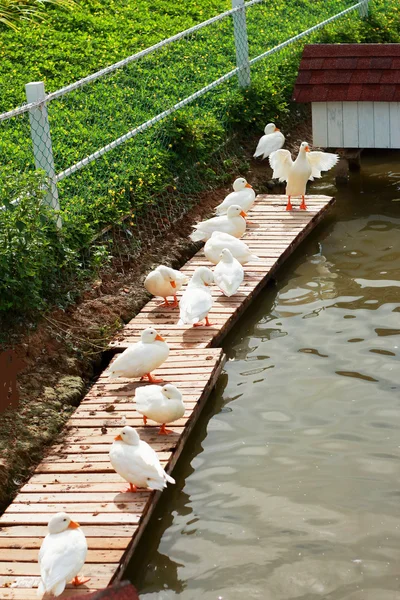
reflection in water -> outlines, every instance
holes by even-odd
[[[281,274],[277,287],[270,286],[236,327],[223,346],[229,359],[216,389],[175,473],[178,483],[166,492],[159,513],[143,543],[143,564],[131,564],[132,577],[146,600],[179,598],[183,600],[210,599],[310,600],[324,596],[332,600],[399,600],[400,528],[400,458],[398,433],[400,422],[400,314],[400,249],[399,244],[400,204],[391,201],[400,197],[400,179],[394,153],[384,153],[379,157],[365,156],[362,174],[352,176],[348,187],[338,190],[336,214],[309,238]],[[325,180],[313,189],[332,194]]]

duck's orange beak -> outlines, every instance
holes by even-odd
[[[163,337],[160,335],[158,333],[155,339],[156,340],[161,341],[165,341]]]
[[[310,152],[310,150],[309,146],[306,146],[305,150],[306,152]]]
[[[280,132],[280,129],[276,127],[275,127],[274,131],[276,132]]]
[[[248,183],[246,183],[245,187],[247,188],[251,188],[252,190],[252,185],[251,185]]]
[[[246,213],[242,210],[240,214],[244,219],[247,215],[247,213]]]
[[[114,441],[122,441],[122,437],[121,435],[117,435],[114,439],[116,440]]]
[[[176,287],[176,282],[174,281],[170,281],[171,286],[175,289]]]
[[[68,526],[68,528],[75,529],[80,527],[79,523],[73,521],[72,520]]]

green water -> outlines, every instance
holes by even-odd
[[[349,186],[335,190],[327,177],[312,190],[337,196],[336,208],[279,272],[277,283],[266,288],[223,343],[229,361],[176,470],[177,485],[169,488],[128,572],[145,600],[169,600],[177,596],[182,600],[215,599],[311,600],[323,597],[332,600],[400,600],[400,369],[400,153],[389,152],[364,157],[362,174],[353,174]]]

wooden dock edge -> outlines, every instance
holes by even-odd
[[[221,373],[226,361],[226,356],[221,349],[221,354],[212,376],[205,387],[201,396],[195,407],[189,420],[186,425],[173,454],[166,467],[166,471],[171,474],[196,423]],[[163,493],[159,491],[155,493],[152,502],[147,504],[147,511],[142,517],[139,526],[134,535],[125,553],[119,562],[119,567],[110,583],[121,581],[125,570],[132,557],[150,519],[154,512]]]

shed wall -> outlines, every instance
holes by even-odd
[[[312,103],[312,113],[313,145],[332,148],[386,148],[400,149],[400,102],[391,103],[385,102],[337,102],[318,102]]]

